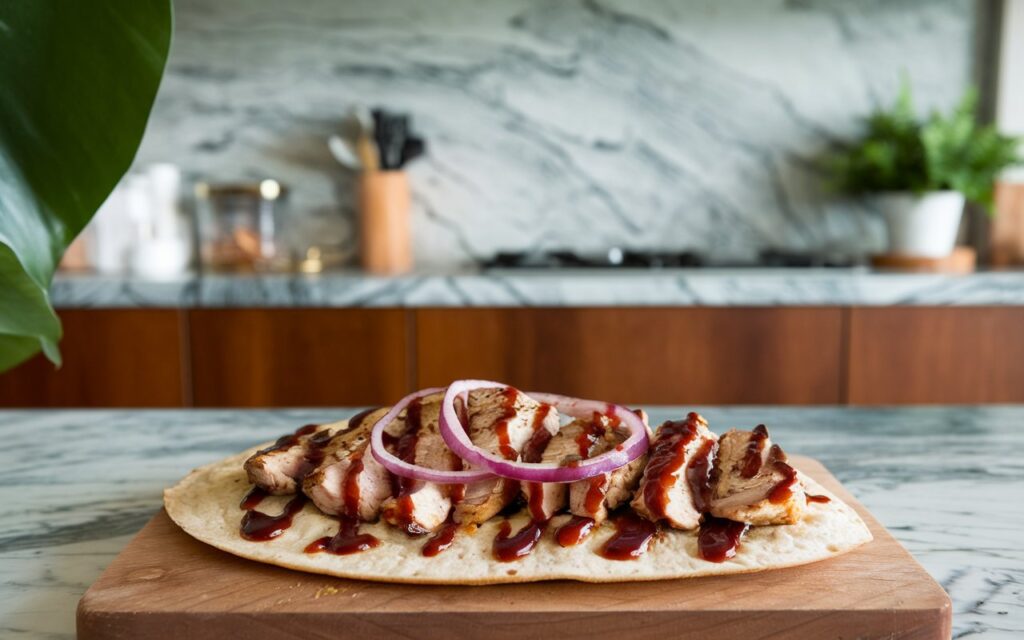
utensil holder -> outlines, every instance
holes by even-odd
[[[381,275],[393,275],[408,272],[412,266],[412,258],[409,219],[411,199],[407,174],[401,171],[371,171],[360,174],[358,188],[358,204],[361,228],[361,260],[363,268],[368,272]]]

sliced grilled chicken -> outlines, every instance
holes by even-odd
[[[579,459],[577,440],[584,428],[583,423],[579,421],[573,421],[563,427],[552,437],[546,429],[538,429],[521,455],[521,459],[526,462],[539,462],[552,463],[561,465]],[[521,489],[529,514],[534,521],[545,522],[567,506],[569,484],[558,483],[521,482]]]
[[[646,453],[628,464],[613,471],[569,484],[569,510],[574,515],[592,518],[598,525],[607,519],[608,512],[629,500],[640,481],[647,459]],[[623,442],[628,435],[625,431],[613,428],[612,421],[603,416],[600,422],[592,421],[586,427],[590,432],[577,440],[579,447],[577,454],[583,457],[592,457],[598,455]],[[653,439],[645,411],[637,411],[648,430],[649,436]],[[576,421],[570,427],[581,421]]]
[[[343,422],[325,425],[307,425],[290,434],[281,437],[272,445],[255,453],[245,461],[244,468],[250,481],[270,494],[279,495],[293,494],[297,492],[302,478],[313,470],[316,462],[307,459],[311,449],[324,442],[326,438],[343,428]]]
[[[302,487],[303,491],[322,512],[333,515],[345,515],[367,521],[377,520],[382,502],[391,495],[391,480],[389,472],[380,465],[369,450],[369,439],[373,426],[387,412],[388,408],[380,408],[351,421],[353,425],[350,429],[332,438],[325,448],[323,461],[317,469],[306,477]],[[393,439],[404,429],[404,423],[397,419],[386,431]]]
[[[393,496],[388,498],[382,506],[382,516],[384,520],[415,535],[434,531],[444,523],[452,509],[452,498],[461,492],[461,488],[403,478],[395,478]],[[406,419],[406,429],[396,444],[396,455],[405,460],[420,466],[442,470],[460,470],[463,463],[446,445],[440,433],[439,422],[440,400],[428,404],[410,405]]]
[[[503,389],[485,389],[471,392],[468,399],[467,414],[470,439],[478,446],[496,453],[510,460],[518,459],[531,440],[544,430],[550,437],[559,431],[559,420],[557,411],[548,405],[543,405],[515,389],[510,387]],[[455,507],[454,520],[460,524],[484,522],[504,509],[520,493],[517,481],[498,478],[467,485],[463,499]]]
[[[805,508],[804,491],[796,470],[786,462],[786,455],[778,445],[772,444],[766,426],[760,424],[751,431],[730,430],[721,437],[712,477],[712,490],[709,510],[715,516],[755,525],[791,524],[800,520]]]
[[[717,438],[707,427],[707,422],[700,415],[690,412],[684,420],[667,422],[660,427],[649,450],[646,467],[631,505],[638,514],[654,522],[664,520],[672,527],[687,530],[699,527],[708,492],[707,483]]]

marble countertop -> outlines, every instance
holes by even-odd
[[[0,637],[28,639],[73,638],[75,607],[81,595],[132,536],[161,506],[161,491],[194,468],[310,422],[335,420],[351,413],[340,409],[265,411],[0,411],[0,522]],[[703,408],[712,426],[750,426],[764,421],[789,451],[816,457],[902,542],[949,593],[954,605],[954,637],[1024,638],[1024,508],[1024,406],[877,409],[827,408]],[[649,412],[656,423],[682,412],[657,407]]]
[[[349,307],[502,306],[626,306],[921,305],[1024,305],[1024,271],[990,271],[961,276],[945,275],[884,273],[861,268],[845,269],[700,269],[626,270],[497,270],[419,273],[395,277],[370,276],[355,270],[312,275],[187,275],[161,282],[128,276],[58,274],[51,288],[51,299],[57,308],[112,307]]]

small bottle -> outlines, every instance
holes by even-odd
[[[152,165],[144,175],[145,185],[136,192],[131,192],[132,198],[131,213],[136,222],[136,242],[132,256],[132,268],[135,274],[148,278],[159,279],[173,278],[187,271],[191,258],[191,244],[187,226],[179,209],[179,190],[181,181],[180,170],[174,164],[163,163]]]

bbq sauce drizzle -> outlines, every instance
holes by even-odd
[[[254,509],[259,505],[261,501],[269,495],[264,489],[254,485],[239,504],[239,508],[245,511],[249,511]]]
[[[455,535],[458,529],[459,525],[450,519],[426,542],[421,551],[423,556],[428,557],[433,557],[450,547],[453,543]]]
[[[569,547],[577,545],[589,535],[596,523],[593,518],[573,515],[568,522],[564,524],[556,530],[555,537],[559,545],[563,547]]]
[[[494,540],[493,547],[493,554],[496,559],[502,562],[510,562],[526,556],[531,552],[547,527],[547,522],[539,522],[532,520],[515,534],[511,535],[512,526],[509,520],[503,520],[500,529]]]
[[[418,481],[412,478],[407,478],[392,474],[392,494],[396,501],[396,511],[390,514],[396,521],[397,525],[404,529],[409,536],[421,536],[430,533],[418,524],[412,516],[415,506],[411,495],[417,487]],[[396,448],[396,455],[402,460],[411,464],[415,461],[416,448],[422,427],[422,402],[419,398],[409,404],[406,410],[406,429],[397,441]]]
[[[595,412],[591,421],[584,424],[575,439],[579,457],[583,459],[589,458],[593,451],[593,447],[600,439],[605,438],[621,424],[621,420],[609,411],[603,414]],[[555,531],[555,537],[560,546],[565,547],[575,546],[584,540],[595,528],[596,520],[591,517],[574,515]],[[584,500],[584,508],[589,513],[596,514],[602,507],[607,491],[610,474],[599,474],[588,479],[588,485]],[[638,416],[644,416],[640,411],[635,410]]]
[[[288,501],[279,515],[272,515],[257,511],[256,508],[268,494],[258,487],[253,487],[242,500],[239,507],[245,511],[240,526],[240,536],[251,541],[267,541],[279,536],[291,526],[294,516],[302,509],[306,502],[306,496],[300,493]],[[301,427],[292,433],[279,437],[274,444],[259,451],[260,454],[288,450],[300,444],[302,438],[316,432],[319,426],[315,424],[309,424]],[[301,483],[302,478],[308,471],[305,462],[296,481]]]
[[[294,516],[302,509],[306,502],[306,495],[298,494],[286,503],[281,513],[277,515],[271,515],[255,510],[255,507],[264,496],[257,498],[251,490],[240,506],[246,510],[241,522],[240,531],[242,537],[251,541],[267,541],[279,536],[291,526]]]
[[[524,557],[532,551],[546,529],[549,520],[543,510],[543,494],[542,483],[529,483],[529,499],[526,505],[532,520],[515,534],[511,535],[511,524],[507,519],[503,522],[494,540],[493,552],[498,561],[509,562]],[[584,424],[576,439],[580,459],[588,458],[595,443],[606,436],[606,428],[601,418],[609,418],[612,429],[620,422],[616,416],[595,413],[592,420]],[[543,426],[543,422],[553,407],[543,405],[535,414],[531,439],[524,449],[522,460],[526,462],[539,462],[551,436]],[[596,525],[592,518],[574,516],[557,530],[554,535],[562,547],[574,546],[583,540]],[[586,500],[588,510],[596,512],[604,498],[603,488],[607,478],[602,474],[591,479]]]
[[[518,390],[512,387],[506,387],[500,392],[503,398],[502,407],[503,412],[501,416],[495,424],[494,428],[498,438],[500,452],[507,460],[514,460],[518,458],[518,452],[511,446],[511,442],[508,430],[510,421],[516,416],[516,410],[515,406],[518,399],[519,394]]]
[[[607,486],[609,475],[601,474],[592,477],[588,479],[588,486],[584,502],[585,509],[588,513],[595,514],[599,511],[603,504],[607,491],[606,484]]]
[[[698,551],[701,558],[710,562],[722,562],[735,556],[743,536],[749,529],[749,524],[715,517],[708,512],[718,442],[707,438],[686,466],[685,477],[697,507],[704,515],[697,535]],[[667,428],[666,437],[660,438],[652,447],[647,469],[658,480],[645,486],[644,501],[652,513],[664,513],[666,492],[676,481],[675,472],[683,465],[685,448],[697,436],[700,419],[697,414],[691,412],[684,421],[667,422],[659,431],[659,437]],[[651,543],[661,531],[661,523],[649,521],[628,508],[613,519],[616,531],[597,552],[605,559],[620,561],[635,560],[646,553]],[[513,536],[510,520],[503,521],[494,541],[493,553],[496,559],[503,562],[514,561],[529,554],[544,533],[547,523],[535,517]],[[778,445],[772,445],[768,455],[768,462],[785,476],[773,488],[768,497],[774,504],[790,498],[798,477],[796,471],[785,462],[786,456]],[[574,515],[555,531],[555,539],[561,547],[576,546],[596,528],[594,519]],[[767,427],[759,425],[753,430],[741,471],[743,477],[753,477],[761,470],[763,448],[768,438]],[[606,480],[604,474],[591,478],[587,498],[587,510],[596,511],[604,497],[603,486]],[[597,439],[594,434],[597,429],[584,429],[576,438],[583,458]],[[828,496],[808,496],[807,501],[828,502]],[[530,498],[541,493],[539,484]],[[533,517],[537,512],[529,505]]]
[[[362,468],[361,454],[351,465],[345,479],[344,498],[346,515],[341,516],[338,534],[315,541],[306,548],[306,552],[324,551],[337,554],[353,553],[375,547],[380,542],[371,534],[359,534],[358,508],[359,490],[357,483],[348,481]],[[253,541],[266,541],[279,536],[292,525],[294,517],[303,507],[307,501],[306,495],[300,493],[291,498],[278,515],[271,515],[254,510],[268,494],[261,488],[253,487],[241,501],[240,506],[245,512],[240,527],[241,537]],[[327,429],[320,430],[318,425],[308,424],[278,439],[275,444],[260,451],[264,453],[289,449],[300,444],[301,438],[314,434],[309,438],[301,469],[295,480],[300,484],[305,477],[323,462],[327,446],[336,435],[360,426],[366,417],[378,409],[374,408],[358,413],[349,420],[348,429],[333,434]]]
[[[350,518],[359,518],[359,505],[361,497],[361,491],[358,481],[359,474],[363,472],[364,466],[363,457],[365,454],[365,450],[351,455],[349,466],[345,474],[342,485],[343,511],[344,515]]]
[[[542,461],[543,453],[552,437],[551,433],[544,427],[544,421],[553,409],[551,405],[542,403],[534,415],[532,423],[532,433],[530,438],[524,446],[520,457],[523,462],[532,463],[538,463]],[[528,496],[527,507],[532,519],[536,521],[543,521],[547,520],[543,505],[543,492],[542,483],[526,483]]]
[[[765,424],[759,424],[752,430],[752,434],[748,442],[744,460],[742,464],[740,473],[741,477],[749,479],[754,477],[760,470],[762,465],[762,453],[769,435]]]
[[[432,535],[420,550],[424,557],[434,557],[447,549],[453,544],[455,536],[459,528],[459,524],[453,521],[454,509],[441,528]],[[448,485],[448,493],[453,507],[463,500],[466,488],[465,484]],[[464,463],[460,458],[453,456],[454,470],[460,470],[464,469]],[[468,421],[465,416],[465,405],[460,404],[463,415],[460,415],[460,420],[464,425],[468,425]],[[545,429],[541,430],[547,433]]]
[[[663,424],[659,430],[657,437],[651,447],[645,474],[646,481],[643,487],[643,497],[644,503],[651,515],[660,520],[666,516],[667,501],[668,492],[677,480],[675,472],[684,464],[686,447],[697,435],[701,420],[698,414],[690,412],[684,421],[670,421]]]
[[[770,491],[767,498],[771,504],[779,504],[791,498],[798,479],[797,471],[786,462],[787,456],[777,444],[773,444],[769,449],[766,462],[764,460],[763,451],[769,437],[768,430],[764,424],[755,427],[748,442],[744,460],[740,469],[740,475],[745,478],[753,478],[766,463],[773,471],[780,472],[783,477]],[[713,516],[705,512],[698,536],[698,552],[703,559],[712,562],[722,562],[735,556],[742,537],[749,528],[747,524]],[[807,501],[830,501],[826,496],[807,496]],[[706,497],[702,497],[706,507]],[[710,491],[710,483],[706,488]]]
[[[645,554],[651,541],[658,533],[660,529],[658,524],[641,517],[631,510],[627,510],[615,519],[616,532],[600,549],[599,554],[606,559],[619,561],[634,560]]]
[[[304,548],[304,553],[315,553],[324,552],[335,555],[349,555],[369,550],[380,545],[380,540],[371,534],[359,533],[360,520],[343,515],[339,517],[339,532],[333,536],[327,536],[317,539]]]
[[[786,462],[786,455],[778,445],[772,445],[769,455],[769,459],[774,463],[774,469],[783,474],[783,479],[774,486],[768,497],[770,503],[775,504],[779,504],[784,502],[792,497],[793,489],[798,479],[796,470]]]
[[[717,442],[706,440],[687,466],[685,475],[698,510],[705,512],[698,534],[698,553],[705,561],[722,562],[735,556],[742,536],[750,528],[747,524],[713,516],[707,513]],[[651,512],[664,514],[666,493],[676,481],[675,473],[683,463],[686,445],[697,436],[700,416],[691,412],[684,421],[666,422],[659,431],[659,437],[668,429],[667,436],[654,442],[647,468],[658,481],[645,484],[644,501]],[[339,533],[315,540],[306,547],[304,552],[346,555],[379,547],[380,541],[373,535],[359,533],[358,506],[360,496],[358,483],[353,480],[363,469],[362,451],[354,457],[343,481],[344,514],[339,517]],[[527,509],[532,520],[513,535],[511,521],[504,519],[494,540],[493,554],[500,562],[511,562],[530,554],[548,526],[540,503],[544,495],[540,483],[532,483]],[[630,509],[614,517],[616,532],[597,552],[608,560],[633,560],[643,555],[660,530],[660,524],[641,517]],[[240,532],[248,540],[263,541],[275,538],[291,526],[294,516],[302,509],[307,499],[302,493],[290,499],[279,515],[273,516],[254,510],[268,494],[258,487],[251,488],[239,505],[245,511]],[[260,453],[289,449],[312,433],[304,461],[315,468],[323,461],[325,448],[335,435],[310,424],[280,438]],[[421,402],[416,400],[406,410],[406,429],[402,436],[387,438],[400,458],[412,463],[422,424]],[[778,504],[790,498],[798,477],[779,445],[772,445],[766,461],[784,475],[768,495],[769,502]],[[392,493],[398,499],[399,519],[409,535],[427,534],[412,519],[413,504],[410,495],[417,481],[392,475]],[[552,435],[542,425],[552,407],[545,404],[534,415],[532,434],[520,457],[527,462],[538,462]],[[761,470],[764,446],[768,438],[767,427],[759,424],[753,431],[740,472],[742,477],[751,478]],[[554,533],[559,546],[576,546],[595,529],[595,519],[574,515]],[[432,558],[451,546],[459,526],[449,518],[422,548],[422,555]],[[510,388],[503,391],[505,412],[496,427],[503,454],[508,458],[508,422],[514,415],[518,391]],[[582,458],[588,457],[593,444],[606,433],[597,413],[576,438]],[[604,498],[605,474],[591,478],[586,498],[586,510],[596,512]],[[350,419],[349,428],[357,428],[375,409],[368,409]],[[828,496],[805,494],[806,502],[831,502]],[[453,501],[461,499],[465,485],[455,485]],[[310,472],[304,469],[298,480]]]
[[[337,534],[321,538],[310,543],[305,549],[306,553],[324,552],[336,555],[348,555],[368,550],[379,546],[380,542],[374,535],[360,533],[359,505],[361,494],[358,478],[364,467],[363,459],[366,449],[350,456],[350,463],[342,481],[342,513],[339,517],[339,530]],[[381,408],[366,409],[350,418],[347,431],[360,428],[367,417]],[[323,453],[320,456],[322,462]]]
[[[700,556],[707,561],[719,563],[735,556],[742,536],[750,526],[746,524],[705,514],[704,520],[701,524],[698,536],[698,548]]]
[[[308,424],[299,428],[293,432],[280,437],[271,445],[259,451],[258,454],[264,454],[274,452],[287,450],[299,444],[302,437],[312,434],[318,429],[318,425],[314,424]]]
[[[318,450],[330,440],[329,430],[324,430],[318,433],[319,425],[313,424],[307,424],[290,433],[279,437],[272,445],[260,450],[257,454],[266,454],[289,450],[302,444],[303,438],[312,434],[316,434],[309,441],[314,450]],[[313,461],[309,460],[309,451],[304,454],[299,470],[294,479],[300,483],[322,460],[322,456],[317,460]]]

